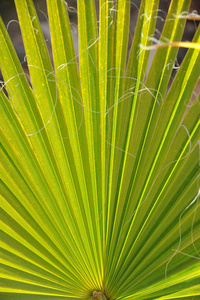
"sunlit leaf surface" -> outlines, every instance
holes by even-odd
[[[138,12],[137,23],[133,39],[130,35],[130,10],[137,5],[132,1],[99,1],[99,13],[97,17],[94,0],[77,0],[79,53],[76,57],[68,14],[69,7],[64,0],[47,0],[48,18],[50,27],[52,51],[51,61],[32,0],[15,0],[16,8],[26,53],[29,75],[25,75],[4,24],[0,21],[0,65],[4,81],[0,90],[1,106],[1,148],[0,253],[0,300],[95,299],[109,300],[120,299],[200,299],[200,246],[199,161],[199,97],[197,84],[200,76],[200,26],[196,31],[192,43],[181,42],[190,5],[190,0],[172,0],[159,41],[154,38],[155,29],[160,0],[142,0]],[[189,49],[173,80],[171,76],[176,63],[178,48],[183,46]],[[149,62],[150,50],[155,54],[153,60]]]

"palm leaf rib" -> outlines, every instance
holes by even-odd
[[[200,123],[199,119],[200,37],[199,25],[191,43],[182,41],[183,34],[190,7],[190,0],[171,0],[169,9],[159,41],[154,38],[160,0],[142,0],[138,11],[137,22],[130,49],[130,10],[137,5],[132,1],[99,1],[99,17],[96,13],[94,0],[77,0],[79,52],[76,57],[67,5],[64,0],[46,0],[52,47],[52,61],[49,55],[35,7],[32,0],[14,0],[23,39],[29,71],[29,75],[25,75],[3,21],[0,19],[0,66],[4,81],[0,90],[1,110],[1,125],[0,238],[1,242],[0,253],[0,300],[92,299],[112,300],[153,299],[200,299],[200,240],[199,137]],[[188,51],[175,76],[171,78],[179,47],[187,47]],[[150,50],[155,53],[151,62]]]

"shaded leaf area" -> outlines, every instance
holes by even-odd
[[[130,52],[127,59],[129,34],[130,10],[133,3],[129,1],[100,1],[98,22],[93,0],[78,0],[79,54],[76,58],[66,2],[59,0],[47,0],[48,15],[51,34],[53,65],[50,59],[32,0],[14,0],[23,37],[30,76],[25,75],[4,24],[0,21],[0,34],[1,68],[4,80],[3,88],[0,92],[2,117],[1,124],[1,205],[0,210],[1,266],[0,299],[93,299],[93,291],[100,291],[109,299],[197,299],[200,295],[200,249],[199,160],[199,95],[196,88],[200,74],[200,26],[196,31],[193,41],[195,48],[190,48],[171,84],[170,78],[175,64],[178,48],[173,46],[181,41],[186,21],[182,16],[189,10],[190,0],[172,0],[159,43],[167,43],[166,47],[156,47],[152,63],[148,63],[156,25],[159,0],[142,0],[138,11],[137,24]]]

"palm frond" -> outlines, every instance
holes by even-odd
[[[78,0],[78,19],[79,53],[76,57],[66,3],[61,0],[47,0],[53,59],[52,64],[32,0],[14,0],[17,11],[28,63],[29,75],[25,74],[4,24],[0,20],[0,46],[1,58],[0,65],[4,80],[0,93],[2,114],[1,125],[1,215],[0,219],[1,263],[0,299],[45,299],[97,299],[98,294],[101,299],[197,299],[200,295],[200,262],[199,163],[199,95],[195,90],[200,76],[200,29],[199,25],[191,44],[181,43],[186,21],[182,14],[189,10],[190,0],[172,0],[158,45],[152,45],[159,8],[159,0],[141,0],[136,27],[129,54],[128,53],[131,1],[99,1],[99,17],[97,19],[94,0]],[[173,81],[171,77],[178,50],[182,46],[190,47]],[[148,65],[150,50],[155,51],[152,63]]]

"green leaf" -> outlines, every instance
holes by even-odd
[[[0,65],[4,82],[0,91],[1,107],[1,132],[0,233],[1,246],[0,285],[0,298],[5,300],[44,299],[198,299],[200,274],[199,151],[199,105],[200,51],[200,25],[196,30],[192,43],[188,45],[181,41],[186,21],[183,15],[189,10],[190,0],[172,0],[159,41],[155,40],[155,30],[160,0],[141,0],[134,37],[130,38],[130,11],[133,3],[129,1],[99,1],[98,16],[94,0],[78,0],[78,33],[79,51],[76,57],[67,5],[63,0],[47,0],[48,17],[51,36],[52,58],[48,52],[33,0],[14,0],[24,43],[29,73],[25,74],[4,24],[0,19]],[[181,45],[188,46],[188,51],[174,79],[170,78]],[[150,51],[155,51],[153,60],[149,63]]]

